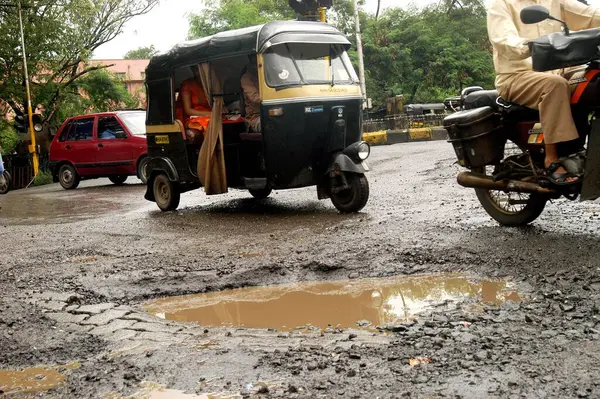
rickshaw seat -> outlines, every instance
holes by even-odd
[[[262,135],[261,133],[251,132],[247,132],[245,133],[241,133],[240,135],[240,139],[243,141],[262,141]]]

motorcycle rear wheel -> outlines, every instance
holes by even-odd
[[[501,191],[481,189],[475,189],[476,194],[480,203],[488,214],[499,223],[504,226],[525,226],[536,220],[544,210],[549,197],[538,194],[528,194],[511,192],[507,193]],[[490,171],[483,167],[479,168],[473,168],[473,172],[483,174],[491,175]]]

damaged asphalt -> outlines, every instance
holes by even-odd
[[[599,397],[600,267],[598,247],[600,204],[554,201],[533,225],[521,229],[499,227],[480,207],[473,192],[456,186],[455,175],[459,172],[451,146],[441,141],[374,147],[370,163],[371,200],[361,214],[339,215],[330,202],[318,202],[314,188],[278,192],[261,202],[240,191],[210,198],[197,190],[183,195],[179,212],[163,213],[143,198],[144,186],[132,183],[117,188],[104,179],[86,182],[70,193],[55,185],[16,191],[0,198],[0,371],[34,367],[52,368],[66,377],[52,389],[38,393],[0,383],[0,397],[149,398],[149,383],[199,396],[211,393],[217,398],[240,397],[308,398],[485,397]],[[341,328],[332,321],[331,327],[284,330],[209,325],[160,319],[145,312],[145,305],[159,298],[240,288],[296,283],[428,275],[455,272],[470,280],[503,279],[518,293],[521,300],[495,304],[469,299],[434,303],[414,319],[404,319],[380,328]]]

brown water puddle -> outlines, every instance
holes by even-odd
[[[36,393],[46,391],[56,387],[65,381],[66,376],[53,369],[43,368],[30,368],[22,370],[0,370],[0,391],[7,395],[15,394]]]
[[[295,284],[248,288],[203,294],[166,298],[147,303],[145,307],[149,313],[171,320],[198,323],[204,326],[235,326],[251,328],[273,328],[288,332],[299,326],[310,325],[321,328],[336,326],[343,328],[356,327],[357,321],[366,320],[375,325],[383,325],[401,320],[410,319],[444,301],[461,302],[473,297],[482,302],[500,304],[508,300],[521,301],[518,293],[510,289],[506,281],[499,280],[493,281],[487,280],[473,281],[458,274],[408,278],[404,277]]]

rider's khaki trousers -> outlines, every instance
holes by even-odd
[[[513,74],[502,74],[497,77],[496,85],[500,95],[503,99],[534,109],[539,109],[541,122],[543,127],[545,143],[551,144],[569,141],[579,138],[572,116],[570,102],[571,93],[568,82],[563,76],[551,73],[534,72],[530,71]]]

